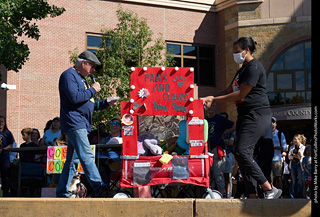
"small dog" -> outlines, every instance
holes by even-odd
[[[81,183],[80,178],[80,174],[76,174],[73,178],[69,187],[68,190],[71,194],[69,197],[70,198],[85,198],[86,196],[87,190],[85,186]]]
[[[173,102],[172,104],[175,111],[175,112],[180,111],[182,111],[187,112],[187,108],[184,106],[180,106],[175,103],[177,102]]]
[[[153,104],[155,111],[162,110],[166,112],[168,112],[167,109],[168,108],[164,105],[160,105],[156,103],[158,102],[155,101],[151,104]]]

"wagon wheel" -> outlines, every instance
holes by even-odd
[[[209,188],[207,188],[207,190],[204,194],[202,198],[205,199],[221,199],[223,198],[222,194],[218,191],[216,190],[212,190]]]
[[[110,192],[108,197],[113,198],[132,198],[131,194],[127,191],[125,190],[115,190],[117,191],[112,191]]]

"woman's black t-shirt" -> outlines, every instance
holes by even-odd
[[[232,83],[233,91],[238,91],[241,84],[247,84],[253,86],[253,87],[246,97],[236,102],[237,110],[239,116],[246,114],[254,110],[263,109],[267,109],[270,114],[270,107],[268,98],[267,94],[266,83],[266,73],[261,63],[258,60],[254,59],[248,63],[240,68],[237,72],[233,79]]]

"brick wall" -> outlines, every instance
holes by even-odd
[[[113,1],[83,0],[72,1],[68,0],[49,0],[48,2],[57,6],[64,7],[66,10],[61,16],[53,18],[47,18],[37,22],[39,26],[41,36],[39,41],[32,40],[22,37],[29,46],[31,52],[28,60],[18,74],[12,71],[8,72],[7,84],[17,84],[17,90],[11,90],[6,92],[7,96],[1,92],[1,101],[6,102],[6,110],[4,111],[5,106],[0,107],[1,113],[6,113],[8,127],[13,133],[16,141],[18,145],[23,142],[20,133],[21,129],[28,127],[38,128],[43,136],[43,129],[47,121],[59,115],[60,104],[59,103],[58,82],[60,74],[69,67],[71,67],[68,52],[77,47],[80,52],[86,49],[86,32],[99,33],[102,28],[114,28],[117,22],[116,13],[119,4]],[[155,35],[162,33],[165,40],[203,44],[212,45],[217,44],[216,23],[216,14],[171,8],[148,6],[139,4],[122,3],[122,8],[132,10],[140,16],[146,18],[148,23]],[[217,88],[208,88],[210,92],[215,91]],[[217,80],[220,76],[217,73]]]
[[[129,9],[146,19],[156,38],[158,33],[163,34],[163,40],[210,45],[215,45],[216,81],[216,88],[200,86],[196,95],[200,97],[214,94],[223,89],[230,83],[239,66],[234,63],[232,55],[232,42],[239,36],[252,36],[258,43],[258,49],[255,57],[262,62],[267,69],[279,52],[298,40],[310,39],[311,29],[310,0],[302,0],[300,5],[291,0],[287,0],[285,5],[281,0],[266,0],[262,3],[234,4],[215,13],[159,6],[153,6],[145,4],[127,3],[122,3],[123,9]],[[59,115],[59,103],[58,82],[60,74],[66,69],[71,66],[68,53],[76,48],[81,52],[86,49],[86,32],[99,33],[102,28],[113,28],[117,25],[116,11],[119,6],[116,1],[84,0],[47,0],[50,3],[67,9],[61,16],[54,18],[47,18],[37,22],[40,28],[41,38],[37,41],[22,37],[29,46],[31,52],[28,60],[19,73],[10,72],[6,75],[2,67],[1,72],[6,83],[17,85],[17,90],[0,91],[0,115],[6,115],[9,128],[13,133],[18,144],[22,143],[20,132],[22,128],[29,127],[38,128],[43,136],[43,129],[47,121]],[[236,111],[233,103],[218,103],[218,112],[227,111],[231,120],[236,120]],[[279,4],[286,11],[285,16],[279,10]],[[286,5],[290,3],[290,7]]]

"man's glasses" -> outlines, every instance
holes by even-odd
[[[114,121],[110,121],[110,125],[116,126],[120,126],[121,124],[121,123]]]
[[[97,65],[88,61],[86,61],[86,64],[91,66],[91,67],[95,69],[96,66]]]

